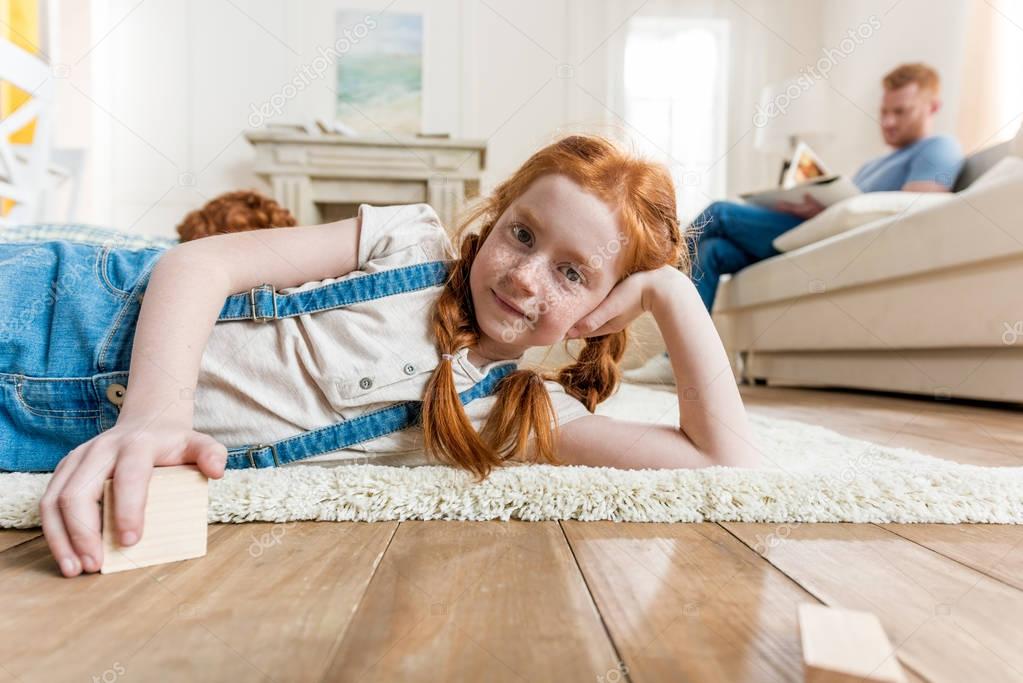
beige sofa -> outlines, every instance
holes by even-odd
[[[955,185],[956,192],[939,198],[906,195],[907,203],[895,213],[814,241],[831,214],[847,214],[839,204],[781,237],[775,247],[797,247],[745,269],[721,282],[712,315],[741,380],[772,384],[834,386],[924,394],[942,398],[951,397],[1023,402],[1023,164],[1016,139],[970,157]]]

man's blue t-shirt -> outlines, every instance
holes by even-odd
[[[879,158],[869,161],[860,168],[853,177],[853,183],[863,192],[898,191],[908,182],[929,181],[944,185],[951,189],[964,161],[958,142],[950,136],[936,135],[924,138]]]

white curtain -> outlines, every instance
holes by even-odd
[[[1012,137],[1020,126],[1023,115],[1023,19],[1023,3],[1018,0],[975,0],[972,4],[965,55],[962,97],[957,133],[964,150],[968,153]]]
[[[727,21],[718,19],[692,19],[637,17],[627,25],[624,73],[625,115],[636,131],[635,143],[647,154],[668,164],[675,181],[679,215],[687,220],[695,217],[711,199],[725,195],[727,162],[721,159],[727,147],[727,103],[729,26]]]

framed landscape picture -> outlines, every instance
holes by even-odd
[[[336,34],[339,40],[348,38],[349,49],[338,59],[336,117],[363,134],[402,133],[413,135],[421,131],[423,26],[422,15],[409,13],[378,13],[372,10],[358,10],[344,9],[336,13]]]

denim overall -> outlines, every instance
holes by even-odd
[[[0,471],[52,471],[69,451],[115,425],[127,384],[135,326],[151,272],[165,248],[127,248],[83,240],[64,239],[26,242],[0,242]],[[226,298],[216,324],[265,324],[281,318],[313,314],[445,283],[451,262],[433,261],[354,277],[299,292],[280,294],[269,283]],[[421,416],[421,401],[408,401],[274,442],[228,448],[228,469],[279,466],[363,442],[418,424]],[[511,361],[494,367],[480,382],[459,394],[462,404],[493,394],[501,380],[518,367]],[[111,230],[114,240],[121,235]]]

